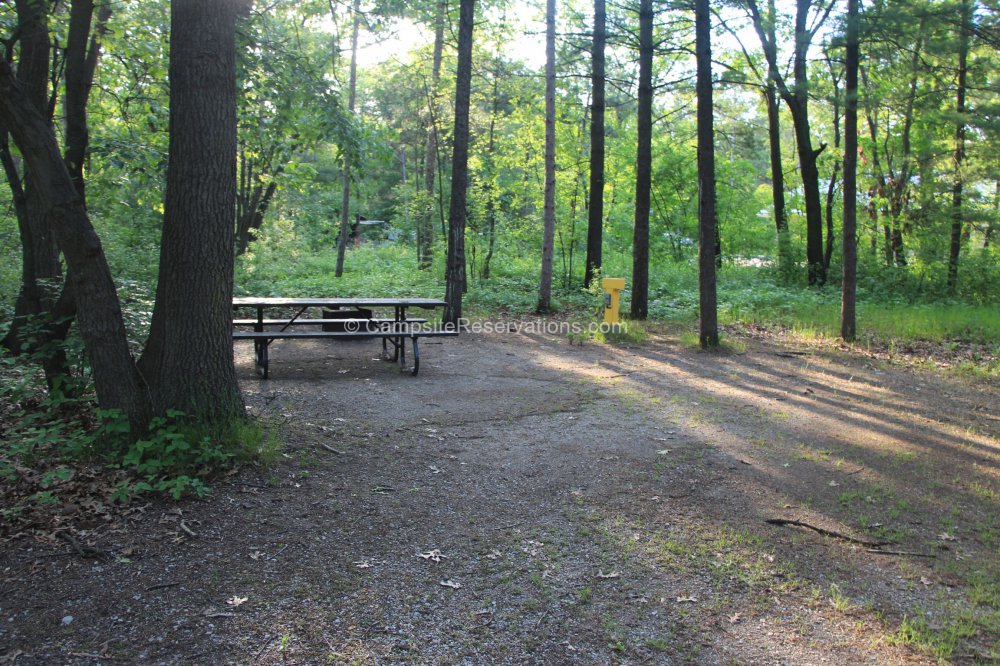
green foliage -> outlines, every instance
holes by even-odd
[[[146,436],[124,445],[124,454],[117,454],[113,458],[123,470],[129,473],[129,478],[119,484],[112,497],[123,502],[135,495],[149,491],[165,493],[176,499],[187,493],[202,496],[209,490],[204,480],[208,475],[234,462],[272,459],[277,445],[273,436],[266,436],[261,426],[250,422],[241,422],[207,427],[182,412],[170,409],[165,416],[152,419]],[[111,427],[122,422],[119,414],[105,422]]]
[[[90,382],[90,372],[78,337],[71,334],[65,342],[41,346],[28,355],[0,355],[0,426],[4,435],[0,442],[0,479],[13,492],[24,487],[24,495],[11,499],[11,508],[60,502],[60,495],[52,488],[68,478],[76,466],[95,463],[119,470],[128,477],[120,482],[114,496],[120,500],[139,493],[156,491],[178,498],[187,492],[200,495],[207,491],[205,479],[219,469],[235,462],[257,461],[267,463],[274,459],[277,443],[274,435],[265,433],[263,424],[242,421],[209,428],[175,411],[152,421],[145,436],[133,441],[127,420],[118,412],[97,409]],[[56,377],[51,386],[47,386],[39,366],[44,357],[61,350],[70,361],[71,375]],[[131,308],[127,320],[142,328],[145,317],[142,309]],[[142,303],[143,291],[127,284],[124,293],[132,295],[131,305]],[[29,322],[25,329],[30,336],[41,324]]]

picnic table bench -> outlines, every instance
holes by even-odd
[[[383,348],[382,359],[398,361],[401,369],[406,370],[406,340],[410,341],[413,354],[413,364],[409,371],[414,377],[419,371],[419,337],[457,336],[458,329],[430,325],[427,319],[407,316],[407,309],[418,308],[429,310],[447,305],[444,300],[415,298],[396,299],[388,298],[305,298],[237,297],[233,299],[234,314],[242,310],[254,310],[256,316],[243,318],[234,315],[232,335],[234,340],[250,340],[254,342],[255,361],[258,373],[265,380],[269,375],[269,346],[277,339],[336,339],[340,340],[381,339]],[[392,316],[378,317],[373,314],[379,310],[392,310]],[[312,309],[322,309],[322,316],[316,317],[309,316]]]

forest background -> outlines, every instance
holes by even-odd
[[[237,26],[237,207],[234,234],[236,293],[263,296],[435,296],[444,292],[453,142],[458,2],[273,2],[255,4]],[[976,345],[960,366],[976,375],[998,375],[1000,272],[996,236],[1000,212],[999,12],[993,0],[874,0],[861,6],[858,152],[858,336],[867,346],[924,340],[949,346]],[[812,336],[834,335],[839,321],[845,93],[845,8],[832,0],[735,1],[715,4],[712,15],[720,322]],[[651,177],[648,242],[635,240],[642,3],[609,3],[607,11],[603,156],[593,161],[595,6],[605,3],[560,2],[555,20],[555,172],[552,303],[557,316],[593,316],[596,275],[624,277],[631,288],[635,254],[649,252],[648,317],[690,327],[698,315],[698,197],[693,6],[684,3],[648,2],[652,31]],[[478,2],[473,44],[465,248],[465,299],[473,316],[525,316],[537,310],[545,201],[545,9],[539,2]],[[92,22],[84,37],[93,61],[93,85],[84,101],[85,155],[70,166],[86,178],[86,206],[115,278],[133,351],[141,350],[155,303],[168,157],[170,2],[90,4]],[[72,20],[82,3],[0,2],[0,31],[22,50],[24,8],[40,5],[52,50],[42,97],[57,134],[71,148],[74,61]],[[16,202],[24,177],[23,159],[4,133],[1,145],[7,187],[0,189],[0,315],[11,322],[26,270]],[[16,354],[3,356],[8,404],[51,406],[53,382]],[[87,399],[91,368],[73,330],[65,346],[68,391],[57,391],[56,401]],[[588,223],[597,201],[600,260],[588,271]],[[30,329],[7,347],[16,352],[27,341],[30,362],[55,352],[32,343]],[[604,172],[600,196],[595,199],[593,173],[598,162]],[[38,283],[61,281],[59,261]]]

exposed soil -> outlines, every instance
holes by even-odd
[[[962,381],[929,371],[895,367],[833,349],[748,338],[746,353],[701,354],[663,333],[642,346],[569,345],[564,337],[523,333],[466,335],[422,344],[422,370],[416,379],[377,359],[376,343],[277,342],[271,352],[271,380],[256,379],[248,346],[238,345],[237,362],[248,406],[279,430],[284,447],[280,462],[270,469],[247,469],[216,482],[206,500],[138,505],[99,526],[77,524],[69,540],[26,531],[0,542],[0,664],[318,664],[322,663],[545,664],[855,664],[937,663],[931,646],[957,663],[997,661],[1000,593],[1000,393],[992,385]],[[828,531],[767,523],[768,518],[795,520]]]

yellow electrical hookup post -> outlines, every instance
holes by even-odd
[[[619,324],[620,293],[625,287],[625,278],[604,278],[602,281],[602,287],[605,291],[604,298],[605,302],[604,317],[604,323],[609,324]]]

